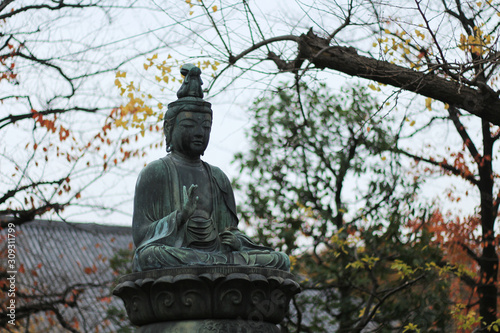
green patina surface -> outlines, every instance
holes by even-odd
[[[178,100],[169,104],[165,117],[164,129],[168,155],[151,163],[142,170],[137,181],[134,203],[133,234],[136,250],[134,258],[134,271],[198,265],[238,265],[275,268],[288,271],[290,266],[288,255],[257,244],[239,230],[234,195],[228,178],[220,169],[205,162],[200,159],[208,145],[212,121],[211,104],[203,100],[201,73],[199,68],[189,64],[182,67],[181,73],[186,77],[177,95]]]

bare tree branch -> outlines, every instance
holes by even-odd
[[[439,162],[432,159],[422,157],[408,152],[400,149],[397,152],[404,155],[414,159],[418,161],[422,161],[439,167],[446,171],[448,171],[457,176],[459,176],[473,184],[477,186],[480,182],[471,174],[464,174],[464,172],[443,161]]]
[[[24,114],[14,115],[9,115],[1,119],[0,120],[0,129],[1,129],[7,126],[15,123],[21,120],[29,119],[33,118],[34,115],[38,114],[42,115],[59,114],[70,112],[78,111],[79,112],[83,112],[94,113],[103,109],[96,108],[92,108],[72,107],[74,108],[62,109],[51,109],[33,112]]]
[[[25,6],[20,8],[14,9],[7,13],[0,15],[0,20],[12,17],[20,13],[33,10],[47,9],[52,11],[59,10],[63,8],[79,8],[96,7],[98,4],[90,4],[86,5],[82,4],[68,4],[63,1],[55,1],[59,4],[56,6],[51,6],[46,4],[34,5]],[[13,1],[5,0],[0,5],[0,12]]]

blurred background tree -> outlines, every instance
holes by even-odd
[[[391,120],[378,121],[373,118],[380,106],[363,86],[351,86],[334,95],[326,85],[321,83],[316,85],[302,85],[299,90],[284,84],[276,90],[257,100],[249,112],[253,124],[248,132],[251,150],[237,156],[236,160],[241,167],[242,178],[247,180],[242,188],[248,200],[240,209],[245,222],[255,227],[259,241],[287,252],[293,259],[293,272],[303,279],[304,292],[296,297],[290,318],[286,324],[287,330],[297,332],[358,332],[364,331],[393,332],[402,331],[413,325],[426,332],[445,332],[449,324],[448,296],[449,284],[444,277],[439,277],[442,253],[438,246],[431,243],[432,235],[426,228],[411,230],[408,223],[428,219],[427,211],[414,200],[418,194],[419,179],[407,177],[405,167],[394,149],[397,145],[398,126],[391,126]]]

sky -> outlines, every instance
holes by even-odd
[[[50,26],[50,33],[29,35],[28,39],[34,44],[45,45],[40,54],[49,57],[57,56],[59,61],[69,67],[73,76],[83,75],[94,70],[115,65],[130,55],[143,54],[120,66],[118,70],[127,72],[127,80],[132,80],[146,91],[151,92],[156,100],[164,104],[174,101],[179,82],[167,84],[165,91],[155,82],[153,72],[144,70],[145,60],[157,52],[159,60],[171,58],[182,62],[191,57],[199,57],[202,61],[206,59],[203,49],[198,48],[202,40],[216,42],[214,32],[202,23],[185,26],[187,19],[200,17],[204,15],[196,6],[190,16],[190,6],[183,1],[174,2],[144,1],[135,10],[109,11],[104,10],[83,11],[77,16],[63,16],[54,21],[43,12],[35,12],[27,21],[25,16],[20,16],[20,21],[8,22],[7,28],[32,29]],[[209,163],[220,167],[231,179],[239,176],[238,167],[231,162],[235,153],[249,149],[244,132],[249,128],[250,120],[248,109],[254,99],[281,81],[291,81],[292,75],[280,74],[270,80],[261,80],[266,75],[255,72],[242,73],[238,68],[230,68],[205,97],[212,105],[214,116],[211,140],[203,159]],[[106,202],[115,202],[119,211],[110,215],[104,215],[87,207],[70,207],[65,214],[70,221],[108,223],[131,225],[132,202],[135,180],[143,164],[166,155],[163,147],[148,149],[148,155],[101,179],[92,185],[87,192],[104,193]],[[333,30],[339,23],[313,11],[307,3],[299,1],[273,1],[255,0],[250,3],[264,31],[271,31],[275,35],[304,32],[311,26]],[[43,104],[50,96],[68,92],[70,87],[58,78],[56,70],[41,78],[43,73],[36,67],[30,69],[19,87],[8,88],[30,93],[33,97],[34,107],[42,109],[47,106]],[[82,81],[84,94],[80,96],[80,102],[91,95],[102,105],[114,105],[126,102],[114,85],[115,71],[103,74],[96,80]],[[437,132],[428,132],[417,138],[418,145],[409,144],[419,150],[427,144],[437,146],[444,142],[459,142],[451,127],[443,127]],[[342,84],[360,81],[337,73],[317,72],[316,79],[327,83],[333,92],[339,92]],[[427,182],[423,191],[430,200],[448,186],[446,180]],[[79,129],[81,138],[85,138],[93,125],[86,123],[85,119],[76,116],[67,123]],[[408,113],[414,116],[415,112],[403,110],[405,104],[424,108],[423,101],[412,102],[410,97],[402,95],[399,100],[399,111],[393,111],[397,115]],[[31,133],[29,128],[23,132],[13,128],[7,135],[21,142]],[[163,141],[158,133],[147,132],[138,144]],[[12,149],[4,147],[3,154],[22,158],[23,151],[12,142]],[[248,47],[248,40],[231,38],[232,48],[240,51]],[[244,27],[240,21],[228,21],[229,28],[243,31]],[[211,84],[210,68],[204,71],[205,88]],[[211,50],[214,55],[213,62],[225,52]],[[57,99],[50,106],[64,105],[65,101]],[[267,67],[269,72],[274,72],[275,68],[270,63]],[[42,170],[37,172],[48,174],[57,170]],[[245,200],[241,194],[237,192],[237,200]],[[430,117],[429,113],[422,116],[422,122]],[[232,7],[227,8],[224,13],[231,14]],[[188,28],[193,29],[197,34],[190,33]],[[411,118],[419,124],[420,118]],[[11,107],[21,107],[14,102]],[[284,54],[290,50],[282,48]],[[225,85],[229,87],[219,93]],[[100,198],[96,197],[94,202],[99,202]]]

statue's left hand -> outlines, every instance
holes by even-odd
[[[240,250],[241,246],[241,242],[231,231],[227,230],[219,234],[221,241],[221,243],[229,246],[233,251],[237,251]]]

